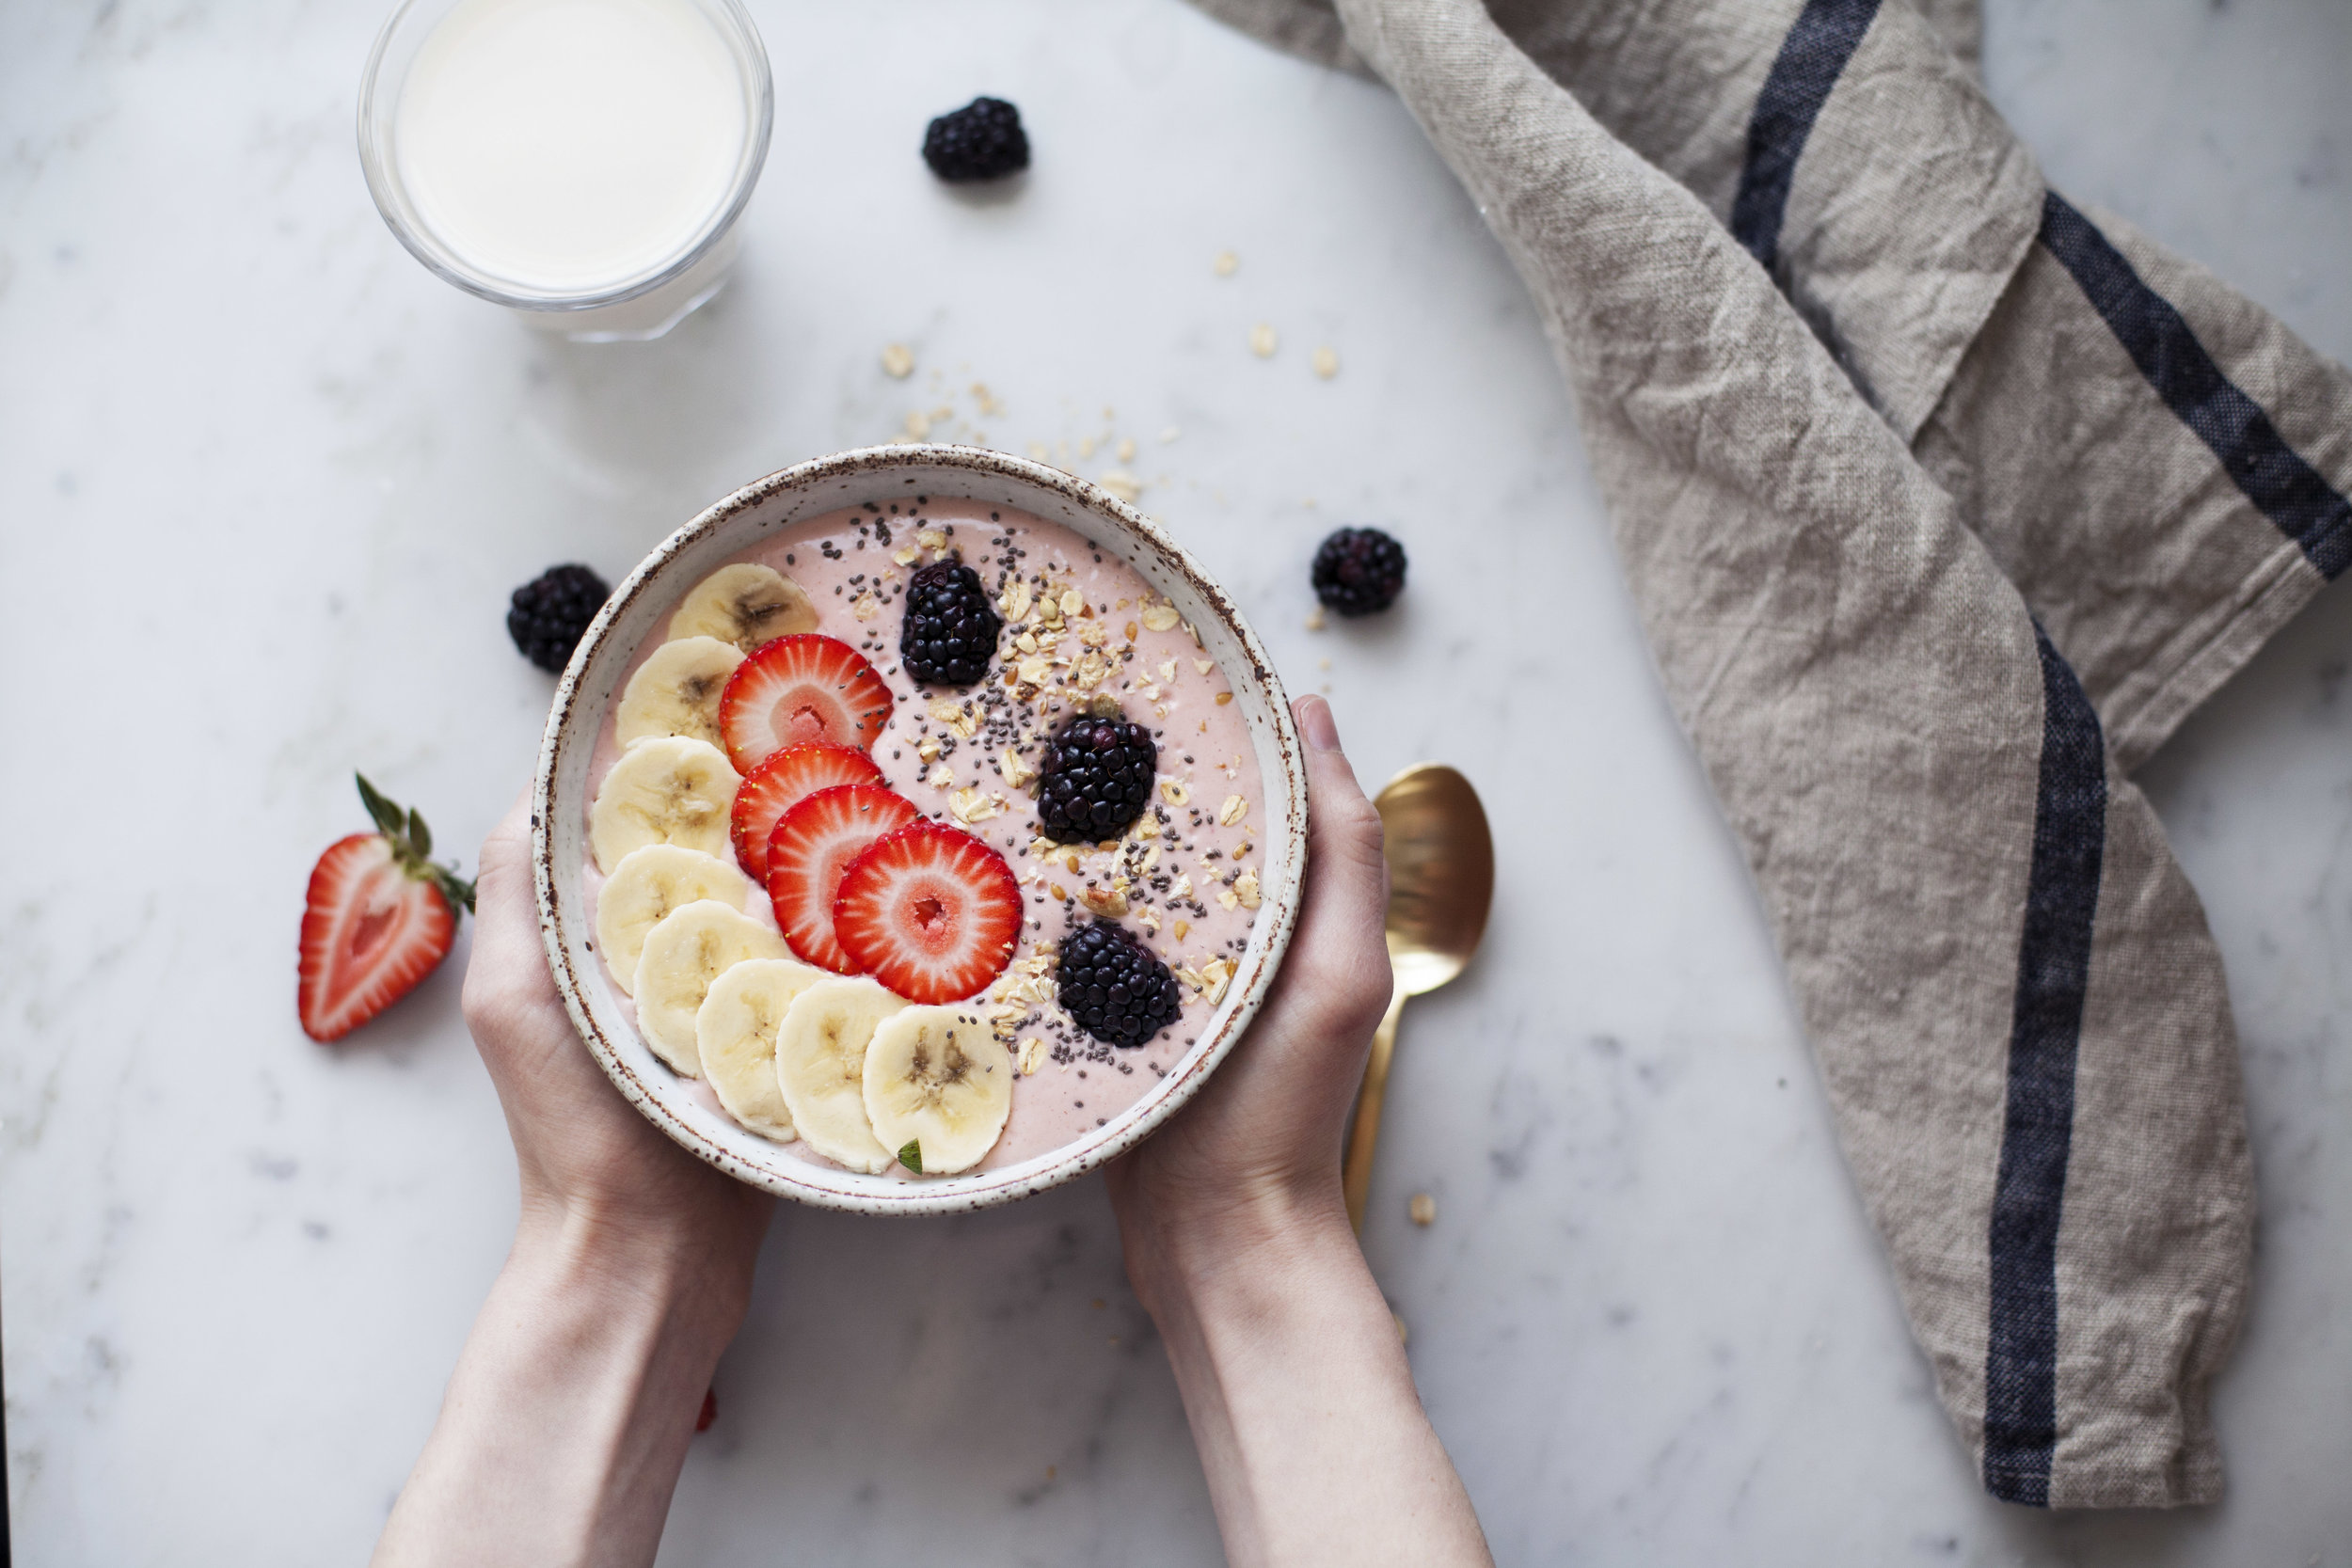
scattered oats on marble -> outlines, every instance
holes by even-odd
[[[1317,632],[1327,629],[1327,622],[1324,607],[1319,602],[1309,613],[1305,621],[1305,628],[1310,631]]]
[[[1131,438],[1122,438],[1116,448],[1115,456],[1121,465],[1132,463],[1136,453],[1136,443]]]
[[[903,379],[911,373],[915,364],[914,354],[904,344],[894,342],[885,345],[881,354],[881,365],[887,374],[896,379]]]
[[[1317,376],[1327,380],[1335,376],[1339,369],[1339,361],[1335,351],[1327,345],[1315,349],[1311,357],[1312,369]]]
[[[1254,355],[1263,358],[1271,356],[1277,352],[1279,345],[1277,333],[1270,324],[1261,323],[1253,326],[1249,334],[1248,346]]]
[[[1434,1196],[1426,1193],[1413,1194],[1408,1201],[1408,1216],[1414,1225],[1425,1227],[1433,1224],[1437,1214],[1437,1205]]]
[[[1239,258],[1234,251],[1229,249],[1218,252],[1213,262],[1213,269],[1216,277],[1232,277],[1236,271],[1239,264]]]
[[[904,419],[904,434],[915,440],[922,440],[930,435],[930,421],[925,414],[916,410],[909,410]]]

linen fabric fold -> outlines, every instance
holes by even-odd
[[[2219,959],[2198,902],[2126,770],[2337,570],[2346,546],[2347,378],[2212,277],[2054,195],[1974,82],[1975,7],[1959,0],[1651,0],[1644,5],[1510,0],[1196,0],[1263,38],[1390,82],[1475,198],[1528,285],[1577,394],[1578,415],[1661,680],[1747,857],[1824,1077],[1844,1149],[1947,1407],[1994,1496],[2044,1506],[2162,1506],[2213,1500],[2222,1484],[2205,1394],[2243,1313],[2253,1204],[2235,1041]]]

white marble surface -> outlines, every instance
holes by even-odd
[[[369,207],[351,146],[354,85],[379,7],[361,0],[28,0],[0,8],[0,1224],[9,1499],[24,1563],[312,1563],[362,1558],[419,1443],[513,1218],[510,1152],[456,1006],[459,962],[341,1050],[310,1045],[291,1010],[299,889],[318,848],[358,825],[355,765],[469,847],[524,779],[550,686],[505,643],[503,594],[553,560],[581,558],[612,574],[724,488],[794,459],[877,438],[983,378],[1005,405],[978,426],[999,446],[1131,434],[1157,512],[1234,587],[1296,689],[1327,688],[1367,779],[1426,756],[1462,765],[1486,792],[1507,850],[1490,950],[1459,987],[1409,1010],[1366,1247],[1403,1318],[1422,1390],[1504,1562],[2352,1564],[2352,590],[2329,593],[2146,770],[2227,955],[2245,1045],[2264,1214],[2252,1316],[2217,1400],[2233,1490],[2221,1507],[2171,1516],[2046,1517],[1987,1501],[1944,1424],[1843,1170],[1743,873],[1652,681],[1553,368],[1501,254],[1394,101],[1232,38],[1172,0],[755,3],[778,69],[779,128],[737,287],[660,344],[593,349],[547,344],[428,277]],[[1208,1563],[1218,1546],[1170,1379],[1123,1281],[1102,1190],[1091,1180],[984,1217],[898,1225],[787,1210],[677,1497],[663,1561]],[[2352,10],[2340,0],[1994,0],[1988,82],[2068,192],[2119,209],[2248,289],[2332,355],[2352,357]],[[979,89],[1023,104],[1040,162],[1010,200],[961,201],[931,184],[914,154],[925,118]],[[1341,519],[1391,526],[1417,551],[1407,607],[1378,627],[1309,634],[1306,554]],[[921,355],[911,384],[880,373],[889,340]],[[1282,335],[1270,362],[1243,346],[1261,319]],[[1437,1196],[1433,1227],[1406,1222],[1414,1191]]]

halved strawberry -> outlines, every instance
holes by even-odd
[[[388,801],[362,777],[358,780],[362,799],[382,832],[349,835],[329,847],[311,872],[300,932],[297,1012],[306,1034],[322,1042],[338,1039],[382,1012],[436,969],[453,946],[459,906],[473,908],[473,888],[448,869],[430,863],[431,834],[421,817]]]
[[[941,823],[922,820],[881,836],[848,867],[835,900],[833,922],[839,943],[859,967],[894,992],[918,1004],[943,1004],[974,996],[1004,971],[1013,954],[1023,911],[1018,882],[1001,856],[973,836]]]
[[[779,926],[793,952],[810,963],[843,974],[860,972],[834,936],[834,910],[835,895],[846,868],[871,842],[887,832],[919,820],[917,809],[892,791],[873,784],[846,784],[819,790],[798,802],[778,820],[768,846],[766,882]]]
[[[789,746],[769,755],[741,780],[732,807],[731,831],[739,862],[746,872],[757,879],[765,879],[770,837],[778,819],[794,805],[819,789],[854,784],[882,784],[884,774],[865,751],[819,742]]]
[[[719,721],[727,752],[739,771],[746,772],[771,753],[788,745],[820,742],[866,751],[882,732],[895,705],[887,687],[869,662],[845,642],[819,634],[807,633],[777,638],[758,647],[738,668],[721,695]]]

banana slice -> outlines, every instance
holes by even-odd
[[[659,646],[628,681],[615,718],[616,741],[623,747],[648,736],[684,736],[716,746],[723,745],[718,721],[720,700],[727,681],[744,657],[732,643],[700,635],[667,641]]]
[[[875,1136],[885,1148],[906,1151],[909,1166],[926,1174],[949,1174],[972,1168],[993,1148],[1009,1118],[1015,1073],[1011,1056],[976,1011],[946,1006],[910,1006],[880,1023],[865,1054],[862,1075],[863,1100]]]
[[[650,845],[633,851],[620,861],[599,891],[596,912],[596,942],[614,982],[626,993],[633,993],[639,964],[648,933],[674,910],[696,900],[714,900],[740,910],[754,890],[750,881],[731,863],[706,853],[669,845]]]
[[[778,1085],[798,1133],[815,1151],[852,1170],[877,1175],[891,1165],[896,1156],[877,1141],[867,1118],[863,1076],[866,1051],[877,1025],[907,1006],[906,1003],[869,978],[827,978],[811,986],[790,1004],[779,1031],[775,1057]]]
[[[728,856],[730,814],[739,777],[723,751],[706,741],[679,736],[643,739],[624,752],[605,777],[590,813],[590,847],[599,868],[611,872],[631,852],[649,844],[668,844],[715,856]]]
[[[775,931],[740,911],[718,900],[686,903],[660,920],[646,935],[637,969],[634,995],[641,1032],[660,1057],[685,1077],[701,1077],[696,1019],[712,983],[736,963],[756,958],[779,958],[788,956],[789,948]]]
[[[749,1130],[780,1142],[792,1140],[796,1132],[777,1080],[775,1051],[780,1027],[792,1001],[813,985],[829,977],[825,972],[789,958],[752,958],[730,966],[711,984],[693,1022],[701,1070],[727,1112]]]
[[[667,636],[672,641],[703,635],[731,643],[746,654],[776,637],[816,630],[819,619],[806,594],[790,579],[764,564],[738,563],[723,567],[687,593],[671,620]]]

